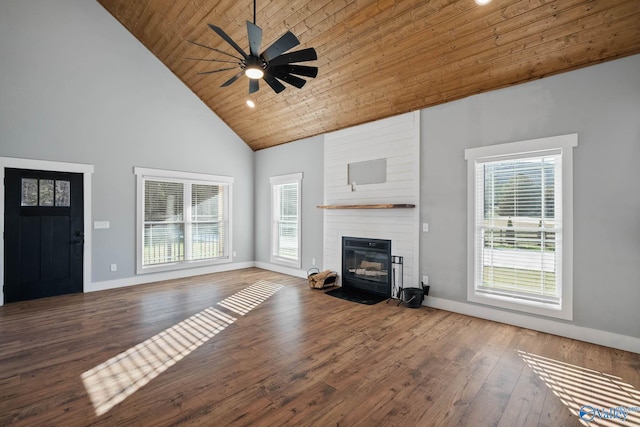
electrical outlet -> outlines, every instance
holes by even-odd
[[[316,259],[314,258],[312,258],[312,265],[315,266],[316,264]]]
[[[110,271],[113,272],[117,271],[117,264],[111,264],[110,267]]]
[[[429,283],[429,277],[426,275],[424,275],[422,281],[423,285],[427,286]]]
[[[237,256],[237,252],[235,251],[233,251],[232,256],[235,258]]]
[[[429,223],[423,223],[423,232],[429,232]]]

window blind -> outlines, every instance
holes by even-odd
[[[293,260],[297,260],[299,250],[298,246],[299,202],[299,182],[274,185],[276,194],[276,204],[275,208],[276,212],[275,219],[276,225],[276,243],[275,254],[276,256]]]
[[[143,210],[144,224],[142,265],[146,266],[195,260],[211,259],[225,256],[227,238],[226,233],[227,194],[225,185],[192,183],[185,180],[159,180],[151,178],[144,178],[144,199]]]
[[[143,265],[159,264],[185,260],[184,241],[184,208],[183,199],[184,187],[183,183],[146,180],[144,190],[144,242]]]
[[[191,209],[192,213],[192,224],[191,241],[192,259],[202,259],[219,257],[224,255],[225,228],[224,223],[224,187],[216,185],[193,184],[192,189],[192,205]]]
[[[476,240],[476,292],[559,305],[561,292],[561,235],[562,227],[560,209],[561,192],[560,179],[560,154],[541,155],[495,160],[478,160],[476,168]]]

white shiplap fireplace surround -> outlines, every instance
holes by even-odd
[[[324,268],[336,271],[341,275],[342,261],[342,236],[392,240],[392,255],[404,257],[403,282],[404,287],[419,287],[419,251],[420,139],[420,112],[413,112],[327,134],[324,143],[324,204],[331,206],[340,205],[413,204],[415,208],[363,209],[324,209],[324,239],[323,250]],[[348,177],[348,164],[380,159],[386,159],[386,182],[366,185],[350,185]]]

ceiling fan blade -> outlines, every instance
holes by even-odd
[[[200,74],[204,75],[207,74],[211,74],[224,71],[237,69],[239,67],[232,67],[228,68],[224,68],[212,71],[200,72],[196,74]]]
[[[286,87],[281,83],[273,76],[267,72],[263,77],[263,78],[268,85],[273,89],[275,93],[279,93],[283,91]]]
[[[293,74],[301,76],[311,77],[313,78],[317,77],[318,71],[317,67],[304,66],[300,65],[291,64],[287,65],[282,65],[273,67],[269,66],[269,70],[273,70],[274,74],[277,72],[278,73]]]
[[[294,34],[288,31],[284,34],[263,52],[261,56],[264,60],[268,62],[277,57],[283,53],[296,46],[300,44],[299,40],[297,38]]]
[[[187,42],[191,43],[198,46],[203,47],[210,50],[226,55],[232,57],[241,61],[244,59],[239,57],[238,57],[223,51],[216,48],[213,48],[209,46],[198,43],[193,41],[187,40]]]
[[[231,61],[214,59],[198,58],[186,57],[185,60],[203,61],[212,62],[226,63],[237,64],[240,66],[240,65],[241,64],[236,61]]]
[[[262,29],[249,21],[247,21],[247,31],[248,35],[250,52],[252,56],[259,57],[260,55],[260,49],[262,37]]]
[[[317,59],[317,55],[314,48],[308,48],[297,51],[285,53],[271,60],[269,63],[270,66],[275,66],[298,62],[303,62],[315,60]]]
[[[246,59],[247,58],[247,54],[242,50],[242,48],[233,41],[221,28],[211,24],[208,24],[209,27],[221,37],[230,45],[237,51]]]
[[[273,76],[279,79],[300,89],[306,84],[306,80],[300,78],[291,74],[286,73],[271,69],[270,71]]]
[[[231,78],[222,84],[220,87],[225,87],[230,85],[235,82],[238,78],[244,74],[244,71],[240,71],[239,73],[235,75]]]
[[[257,79],[249,79],[249,93],[251,94],[257,92],[259,89],[259,80]]]

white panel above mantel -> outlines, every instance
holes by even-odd
[[[324,268],[341,272],[342,258],[341,244],[343,236],[387,239],[392,241],[392,254],[404,257],[404,271],[403,282],[405,287],[419,286],[420,170],[420,112],[413,112],[342,130],[325,135],[324,150],[324,205],[403,204],[411,204],[417,207],[410,209],[358,209],[352,210],[324,209]],[[350,163],[361,162],[386,158],[386,182],[366,185],[351,185],[348,181],[348,167]]]

